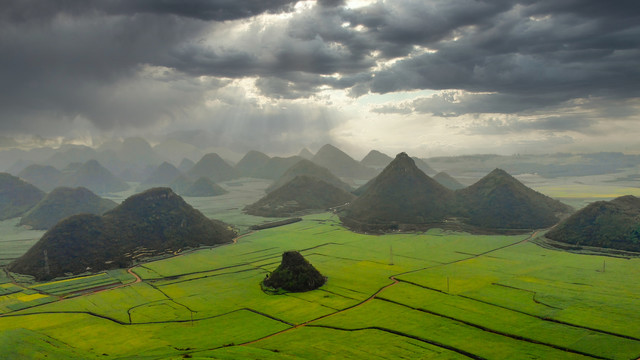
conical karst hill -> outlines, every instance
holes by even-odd
[[[257,178],[277,180],[292,166],[304,158],[297,156],[292,156],[284,158],[280,157],[274,157],[270,158],[268,162],[261,168],[257,171],[253,177]]]
[[[166,186],[170,184],[183,174],[173,165],[167,162],[163,162],[153,171],[149,177],[142,181],[141,186],[150,187]]]
[[[117,206],[115,202],[100,197],[84,187],[72,188],[64,187],[60,187],[55,189],[48,194],[34,207],[25,214],[24,214],[18,225],[27,226],[33,229],[44,230],[49,229],[61,220],[69,216],[82,213],[86,213],[100,215]]]
[[[282,186],[293,179],[297,176],[304,175],[317,178],[344,190],[348,192],[352,190],[350,186],[333,174],[326,168],[316,164],[309,160],[303,159],[298,162],[287,170],[282,176],[266,189],[266,192],[270,192]]]
[[[548,227],[557,223],[563,215],[574,211],[571,207],[529,188],[503,170],[497,168],[474,184],[456,192],[458,214],[463,217],[466,223],[480,228],[499,229],[536,229]]]
[[[453,197],[453,192],[433,180],[416,167],[414,160],[405,153],[400,153],[382,172],[369,183],[366,190],[355,200],[351,204],[341,216],[344,223],[353,228],[361,228],[381,226],[382,228],[399,224],[422,224],[441,221],[449,213],[449,205]]]
[[[55,167],[48,165],[43,165],[33,164],[28,166],[18,173],[18,177],[47,192],[52,190],[57,187],[63,176],[63,173]]]
[[[313,210],[325,210],[332,207],[343,205],[355,199],[354,195],[339,188],[320,179],[313,177],[301,175],[296,177],[287,183],[269,193],[255,203],[245,207],[244,211],[249,214],[258,216],[277,217],[282,217],[296,215],[302,212]]]
[[[0,173],[0,220],[4,220],[16,217],[21,215],[33,207],[44,198],[45,193],[33,185],[19,178],[7,173]]]
[[[366,166],[355,160],[341,150],[329,144],[326,144],[320,149],[312,159],[313,162],[328,169],[337,176],[342,177],[356,179],[369,179],[375,176],[376,171],[373,169]]]
[[[448,188],[448,189],[455,190],[463,189],[465,186],[450,175],[448,173],[444,172],[440,172],[434,176],[433,179],[442,185]]]
[[[186,176],[194,180],[195,180],[201,177],[205,177],[209,178],[216,183],[233,179],[239,177],[238,172],[217,154],[213,153],[205,154],[188,172]]]
[[[423,160],[419,158],[415,157],[412,157],[417,167],[421,170],[426,174],[436,174],[436,171]]]
[[[187,173],[195,164],[196,163],[187,158],[183,158],[180,162],[178,166],[178,170],[182,173]]]
[[[9,265],[9,271],[31,275],[40,280],[55,278],[69,273],[76,274],[128,266],[141,256],[151,256],[178,251],[187,248],[231,242],[235,233],[229,226],[219,221],[209,219],[189,205],[169,188],[154,188],[127,198],[123,203],[101,216],[89,214],[74,215],[63,220],[50,229],[28,252]]]
[[[104,194],[123,191],[129,189],[129,185],[124,181],[114,175],[97,161],[95,160],[89,160],[81,165],[77,170],[64,176],[60,182],[60,186],[73,187],[84,187],[98,194]]]
[[[266,164],[270,160],[269,156],[261,152],[254,150],[250,150],[252,151],[247,152],[243,158],[236,164],[235,168],[238,172],[240,176],[251,177],[255,177],[259,172]]]
[[[389,156],[379,151],[375,150],[371,150],[361,161],[362,164],[373,168],[383,168],[387,166],[394,159]]]
[[[604,248],[609,248],[628,251],[640,252],[640,199],[634,196],[628,195],[609,201],[600,201],[592,203],[575,213],[546,233],[546,237],[556,241],[579,246],[590,246]]]
[[[283,253],[281,263],[262,283],[267,287],[277,289],[281,289],[292,292],[303,292],[313,290],[319,288],[326,282],[326,278],[297,251],[288,251]]]
[[[180,194],[184,196],[195,197],[208,197],[222,195],[228,193],[228,191],[216,184],[208,178],[204,177],[201,177],[189,186],[183,191]]]
[[[310,160],[313,158],[314,154],[306,148],[302,148],[298,154],[297,156],[298,156],[305,159]]]

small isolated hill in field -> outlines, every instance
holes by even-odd
[[[161,186],[166,186],[170,184],[183,174],[173,165],[167,162],[162,162],[151,174],[151,175],[141,182],[140,186],[144,188],[156,187]]]
[[[303,292],[313,290],[319,288],[326,282],[326,278],[297,251],[288,251],[283,253],[281,263],[262,283],[267,287],[277,289],[281,289],[292,292]]]
[[[293,179],[297,176],[302,175],[310,176],[324,181],[348,192],[352,190],[350,186],[331,173],[328,169],[316,164],[309,160],[303,159],[298,162],[287,170],[281,177],[266,189],[266,192],[270,192],[282,186]]]
[[[574,211],[571,207],[529,188],[503,170],[497,168],[474,184],[456,192],[458,214],[464,218],[464,222],[480,228],[501,229],[533,229],[549,227],[557,223],[563,215]]]
[[[33,276],[38,280],[45,280],[69,274],[76,274],[128,266],[141,257],[169,253],[187,248],[231,242],[235,234],[229,226],[219,221],[209,219],[189,205],[169,188],[154,188],[127,198],[124,202],[102,216],[90,214],[75,215],[64,219],[44,234],[42,238],[26,253],[8,266],[9,271]]]
[[[178,168],[178,170],[182,173],[187,173],[195,164],[193,161],[187,158],[183,158],[180,162]]]
[[[117,206],[115,202],[100,197],[83,187],[75,188],[60,187],[55,189],[48,194],[35,206],[25,214],[21,219],[19,225],[23,225],[28,226],[34,229],[43,230],[49,229],[61,220],[69,216],[82,213],[87,213],[99,215]]]
[[[206,197],[222,195],[229,192],[220,186],[216,184],[208,178],[204,177],[201,177],[185,189],[180,194],[184,196],[195,197]]]
[[[70,187],[85,187],[95,193],[100,194],[123,191],[129,189],[129,184],[118,178],[105,168],[96,160],[90,160],[82,164],[75,172],[73,172],[65,175],[61,181],[60,185]]]
[[[347,207],[341,218],[346,225],[357,229],[363,229],[369,227],[392,227],[398,224],[422,224],[441,221],[449,212],[449,205],[453,197],[453,192],[433,180],[416,167],[415,162],[405,153],[400,153],[380,174],[369,183],[365,191]]]
[[[337,176],[342,177],[356,179],[369,179],[375,176],[376,171],[373,169],[366,166],[355,160],[341,150],[330,144],[326,144],[320,149],[312,159],[313,162],[328,169]]]
[[[306,176],[298,176],[287,183],[269,193],[255,203],[245,207],[244,211],[249,214],[259,216],[267,216],[280,217],[291,216],[300,212],[311,210],[325,210],[331,207],[342,205],[351,201],[356,197],[354,195],[314,177]]]
[[[54,167],[49,165],[43,165],[33,164],[28,166],[18,173],[18,177],[45,191],[50,191],[57,187],[63,175],[61,171]]]
[[[609,201],[599,201],[590,204],[563,221],[545,235],[548,238],[560,242],[581,246],[590,246],[604,248],[609,248],[628,251],[640,252],[640,199],[634,196],[628,195]]]
[[[235,168],[240,176],[250,177],[254,177],[266,164],[270,158],[269,156],[259,151],[252,150],[247,152],[243,158],[236,164]]]
[[[425,161],[421,159],[416,157],[412,157],[417,167],[421,170],[426,174],[430,175],[431,174],[436,174],[436,171],[428,165]]]
[[[389,156],[376,150],[372,150],[360,161],[363,165],[375,168],[382,168],[387,166],[394,159]]]
[[[301,160],[304,160],[298,156],[292,156],[287,158],[277,157],[272,157],[263,167],[259,169],[253,177],[258,178],[275,180],[280,178],[287,170]]]
[[[454,178],[447,173],[445,172],[440,172],[434,176],[433,179],[442,185],[449,189],[454,190],[458,190],[463,188],[466,186],[459,182]]]
[[[314,154],[310,152],[307,148],[302,148],[298,154],[298,156],[305,159],[310,160],[313,158]]]
[[[195,180],[201,177],[205,177],[210,178],[213,182],[218,182],[230,180],[239,177],[238,172],[217,154],[213,153],[210,153],[203,156],[187,173],[187,177]]]
[[[21,215],[33,207],[44,198],[45,193],[33,185],[19,178],[7,173],[0,173],[0,220],[4,220],[16,217]]]

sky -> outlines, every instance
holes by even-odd
[[[614,151],[640,154],[640,5],[637,1],[565,0],[436,0],[345,1],[337,0],[299,1],[280,0],[2,0],[0,10],[0,146],[30,146],[72,143],[96,146],[110,138],[142,136],[155,144],[170,138],[195,143],[194,139],[238,152],[254,149],[273,154],[295,153],[305,146],[314,151],[327,142],[336,145],[359,157],[374,148],[392,155],[403,150],[422,157],[479,153],[499,154]]]

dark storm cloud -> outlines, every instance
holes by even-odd
[[[142,126],[178,117],[183,109],[201,104],[203,91],[209,89],[213,82],[200,83],[191,81],[188,77],[175,78],[146,74],[145,69],[149,67],[167,67],[180,70],[181,65],[176,54],[190,47],[210,24],[199,20],[227,20],[250,16],[264,12],[285,11],[292,1],[72,1],[41,1],[21,0],[0,2],[0,80],[4,84],[0,90],[0,130],[12,132],[31,132],[68,131],[76,117],[86,118],[100,129],[111,129],[118,126]],[[242,64],[237,57],[226,55],[220,63],[233,62],[236,67]]]
[[[640,12],[636,1],[564,0],[435,0],[429,1],[395,0],[352,9],[342,0],[323,0],[293,13],[293,0],[245,1],[219,0],[204,1],[132,0],[18,0],[0,2],[0,131],[17,132],[47,129],[65,131],[81,116],[99,128],[140,127],[187,118],[190,111],[201,111],[207,99],[206,92],[226,85],[230,79],[257,77],[255,84],[261,94],[279,101],[310,99],[324,88],[345,90],[350,96],[359,97],[370,92],[383,94],[406,90],[443,90],[444,94],[374,109],[379,113],[424,113],[443,117],[488,113],[541,116],[537,123],[501,124],[511,130],[590,128],[593,120],[581,122],[540,113],[546,108],[557,112],[582,98],[581,108],[596,112],[608,109],[621,118],[637,116],[635,104],[614,105],[640,97]],[[255,20],[257,14],[292,12],[279,20]],[[447,90],[458,91],[454,100]],[[275,107],[271,116],[279,117]]]
[[[555,94],[558,103],[571,98],[594,96],[631,97],[639,96],[637,84],[640,79],[640,16],[635,3],[621,2],[615,6],[606,6],[601,2],[586,1],[572,2],[573,7],[561,2],[530,2],[499,3],[485,12],[487,17],[474,18],[453,13],[448,20],[459,19],[449,26],[442,26],[438,38],[423,44],[433,51],[398,61],[393,65],[376,73],[370,87],[373,92],[384,93],[402,90],[425,89],[460,89],[477,92],[496,92],[520,96],[525,103],[530,96]],[[387,32],[381,39],[395,36]]]
[[[485,94],[462,93],[455,91],[445,91],[440,94],[436,94],[430,97],[416,99],[402,104],[381,106],[372,110],[377,113],[397,113],[406,114],[415,112],[443,117],[455,117],[467,114],[490,113],[511,114],[537,112],[549,107],[557,105],[561,100],[554,94],[549,95],[541,94],[530,96],[522,97],[518,95],[497,93]]]
[[[74,16],[99,13],[114,15],[149,14],[172,15],[203,20],[223,21],[251,17],[266,12],[276,12],[289,11],[295,2],[291,0],[252,0],[244,1],[222,0],[61,0],[57,1],[45,0],[8,0],[0,3],[0,19],[19,22],[37,19],[42,20],[63,13],[69,14]]]
[[[597,120],[580,116],[552,116],[539,118],[535,120],[525,120],[516,118],[502,119],[492,118],[474,122],[467,128],[464,131],[469,134],[494,135],[500,135],[536,131],[541,131],[551,133],[569,131],[584,133],[588,133],[592,132],[591,127],[597,123]]]

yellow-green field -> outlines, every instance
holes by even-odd
[[[399,359],[634,359],[640,357],[640,260],[575,254],[541,248],[529,241],[532,234],[513,236],[481,236],[432,230],[423,234],[362,235],[345,230],[331,214],[307,215],[302,222],[252,233],[234,244],[187,253],[175,257],[139,265],[132,270],[143,279],[139,283],[124,270],[44,284],[14,284],[4,276],[0,288],[0,347],[5,358],[158,359],[187,357],[225,359]],[[328,279],[326,285],[312,292],[271,295],[261,292],[260,281],[278,265],[284,250],[299,250]],[[104,285],[117,288],[98,292]]]

